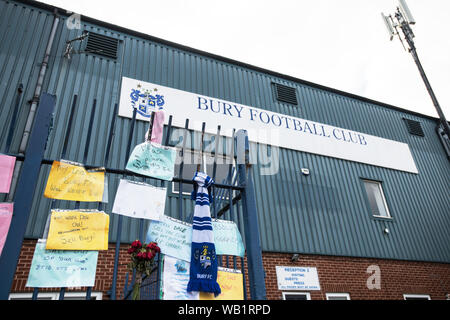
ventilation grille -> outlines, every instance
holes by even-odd
[[[298,104],[297,100],[296,89],[294,88],[283,85],[277,83],[273,83],[273,84],[275,88],[276,98],[278,101],[291,104],[296,105]]]
[[[407,127],[409,133],[413,135],[424,137],[424,133],[420,122],[404,118],[403,119]]]
[[[118,40],[110,37],[95,33],[89,32],[88,40],[86,45],[85,52],[92,53],[106,57],[114,59],[117,59]]]

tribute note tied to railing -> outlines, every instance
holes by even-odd
[[[109,215],[102,211],[88,210],[52,210],[46,249],[67,250],[108,250]]]
[[[6,240],[10,225],[13,213],[14,204],[12,203],[0,203],[0,257]]]
[[[46,188],[43,195],[48,198],[63,200],[91,202],[102,202],[105,189],[105,176],[104,168],[99,168],[91,170],[86,170],[83,166],[61,160],[63,161],[54,161],[48,178]]]
[[[44,240],[39,240],[36,246],[28,278],[26,287],[33,287],[37,288],[44,287],[77,287],[86,286],[90,287],[94,286],[98,256],[98,251],[72,251],[50,250],[45,249],[46,244]]]
[[[157,187],[147,184],[141,182],[131,181],[125,179],[121,179],[116,194],[113,207],[112,212],[130,217],[156,220],[160,220],[160,217],[164,215],[164,211],[167,191],[166,188]]]
[[[8,193],[10,189],[10,186],[13,173],[16,159],[15,157],[6,155],[0,154],[0,193]]]
[[[137,145],[134,149],[130,157],[125,169],[142,175],[169,181],[173,180],[176,155],[176,149],[171,147],[163,146],[155,143],[145,142],[144,143]]]

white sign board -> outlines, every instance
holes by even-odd
[[[317,269],[313,267],[300,267],[280,266],[276,266],[277,281],[279,290],[320,290],[320,285],[318,276]]]
[[[201,131],[202,121],[207,123],[205,131],[211,134],[216,134],[217,126],[221,124],[221,134],[231,137],[233,129],[247,129],[250,141],[352,161],[413,173],[419,173],[407,144],[325,124],[286,115],[197,94],[124,77],[122,81],[119,110],[119,116],[131,118],[133,113],[133,108],[137,109],[137,119],[148,120],[152,111],[157,107],[164,110],[166,114],[165,118],[167,123],[170,115],[172,115],[172,125],[176,127],[184,127],[186,119],[190,119],[190,129]]]

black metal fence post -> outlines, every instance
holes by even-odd
[[[257,214],[255,192],[252,177],[252,171],[248,170],[247,176],[247,167],[250,167],[248,155],[249,153],[249,146],[247,132],[246,130],[240,130],[236,133],[238,160],[237,162],[239,178],[239,185],[245,187],[242,193],[243,215],[248,265],[248,270],[250,286],[250,295],[252,300],[266,300],[265,276],[263,267],[262,252],[260,241],[260,236],[258,224],[258,218]]]
[[[34,194],[38,180],[40,170],[50,125],[53,115],[56,100],[56,96],[45,93],[40,97],[40,101],[27,149],[25,158],[20,175],[14,197],[15,208],[8,235],[0,260],[0,299],[7,301],[13,281],[31,209]]]

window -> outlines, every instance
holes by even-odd
[[[431,300],[430,296],[429,295],[417,294],[403,294],[404,300]]]
[[[198,159],[199,155],[197,151],[192,152],[191,150],[186,150],[185,148],[183,167],[182,179],[191,180],[193,177],[197,168]],[[222,183],[228,176],[231,162],[231,158],[223,155],[217,155],[216,170],[214,180],[217,183]],[[214,155],[205,153],[203,155],[203,161],[206,165],[206,172],[209,176],[213,177]],[[176,175],[178,178],[181,161],[181,150],[177,150],[177,155],[175,169],[175,177]],[[193,189],[192,185],[188,184],[182,184],[182,194],[190,195]],[[179,193],[179,183],[175,181],[172,185],[172,193]]]
[[[368,200],[371,212],[373,216],[378,217],[389,218],[391,217],[388,209],[386,200],[383,191],[381,182],[368,180],[363,180],[363,181]]]
[[[329,300],[350,300],[350,295],[347,293],[326,293],[326,299]]]
[[[283,298],[283,300],[311,300],[310,293],[306,292],[282,292]]]
[[[64,295],[64,300],[86,300],[86,292],[66,292]],[[59,292],[39,292],[38,295],[37,300],[59,300]],[[11,293],[8,300],[32,300],[32,293]],[[91,292],[91,300],[102,300],[102,292]]]

